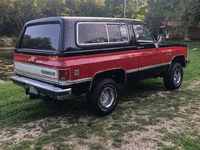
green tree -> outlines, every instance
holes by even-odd
[[[18,35],[25,23],[30,20],[44,17],[61,16],[76,16],[111,17],[119,17],[123,18],[124,10],[124,0],[0,0],[0,35],[11,35],[16,34]],[[147,9],[147,5],[146,0],[127,0],[127,18],[143,19],[145,14],[148,10]]]
[[[188,25],[194,21],[195,20],[195,16],[200,12],[199,6],[200,8],[200,0],[180,0],[176,3],[177,4],[171,7],[173,7],[173,11],[166,13],[166,18],[169,22],[171,20],[175,22],[179,26],[180,30],[184,37],[184,39],[187,39],[188,37]]]
[[[67,14],[66,11],[67,13],[66,1],[64,0],[37,0],[36,4],[38,8],[38,12],[40,13],[40,17],[47,17],[62,16]]]
[[[3,19],[5,11],[7,11],[7,9],[5,8],[7,8],[9,4],[7,0],[4,0],[0,1],[0,29],[3,25]]]
[[[164,0],[147,0],[148,6],[148,11],[145,16],[145,21],[149,23],[152,27],[152,28],[157,29],[160,25],[162,22],[166,22],[167,20],[166,14],[167,15],[169,15],[170,12],[174,10],[173,5],[175,5],[176,4],[178,0],[166,0],[168,1]]]
[[[129,2],[128,0],[127,6],[127,10],[126,14],[127,18],[130,18],[142,20],[144,19],[146,14],[148,11],[147,3],[146,0],[130,0]]]
[[[176,24],[175,30],[174,31],[180,35],[182,35],[186,40],[188,37],[188,24],[193,22],[194,20],[195,22],[195,17],[199,14],[200,10],[199,8],[200,6],[200,0],[155,0],[148,0],[148,3],[149,11],[146,16],[145,19],[145,20],[155,28],[158,28],[161,22],[174,22],[174,24]]]
[[[124,13],[123,12],[124,4],[124,0],[105,0],[105,6],[104,11],[105,11],[107,15],[105,16],[114,17],[118,17],[122,18]]]
[[[140,19],[140,20],[144,19],[145,14],[148,12],[147,3],[147,1],[145,0],[127,0],[126,19],[127,18]],[[115,17],[122,18],[124,17],[124,0],[105,0],[105,10],[107,15],[111,17]]]
[[[3,35],[13,35],[19,34],[24,25],[27,21],[39,18],[46,17],[58,16],[65,15],[67,11],[66,8],[65,4],[65,0],[4,0],[0,1],[0,30],[1,30],[0,34]]]
[[[1,0],[0,3],[0,35],[10,34],[12,33],[13,21],[11,17],[10,18],[10,14],[12,14],[12,10],[10,6],[11,2],[10,0]]]
[[[71,16],[93,16],[100,17],[105,16],[104,7],[104,0],[66,0],[67,14]]]
[[[37,9],[34,3],[36,1],[34,0],[2,0],[0,3],[1,17],[1,25],[2,23],[1,34],[4,35],[19,34],[19,33],[26,22],[32,19],[35,19],[38,15]]]
[[[12,17],[16,18],[15,19],[15,21],[18,27],[19,31],[21,31],[25,23],[28,21],[36,18],[39,17],[39,16],[36,5],[35,4],[35,0],[14,0],[12,1],[11,2],[11,6],[12,4],[14,14],[13,15]]]

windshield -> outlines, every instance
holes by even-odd
[[[60,24],[43,24],[41,25],[36,25],[27,27],[27,28],[24,35],[22,43],[21,48],[38,49],[47,50],[58,50],[58,45],[60,29]]]
[[[138,42],[143,43],[154,43],[154,40],[150,31],[147,25],[145,24],[137,24],[139,25],[135,24],[137,25],[133,25],[134,30],[136,35],[136,37],[138,40]]]

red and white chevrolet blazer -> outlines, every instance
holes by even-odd
[[[71,94],[79,95],[83,93],[87,93],[86,98],[92,112],[98,115],[107,115],[114,111],[118,103],[118,84],[123,84],[132,81],[136,81],[149,78],[163,77],[166,88],[171,89],[178,89],[181,85],[183,78],[183,67],[187,67],[188,61],[186,60],[187,54],[187,47],[183,45],[174,45],[160,44],[145,22],[131,19],[83,17],[53,17],[34,20],[26,23],[21,33],[15,52],[14,58],[15,70],[15,75],[10,79],[15,83],[25,88],[27,94],[29,94],[31,99],[40,98],[47,101],[52,98],[63,100]]]

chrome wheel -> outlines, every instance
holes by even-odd
[[[164,75],[164,84],[166,87],[167,88],[171,90],[173,90],[177,89],[181,86],[183,79],[183,69],[181,64],[177,62],[174,62],[172,65],[170,70],[168,74],[167,73],[165,77]]]
[[[182,74],[180,69],[178,68],[177,68],[174,73],[174,82],[176,85],[180,84],[181,78],[182,78],[181,74]]]
[[[100,96],[100,100],[99,98],[100,101],[100,105],[104,108],[110,108],[108,107],[112,106],[113,103],[115,99],[116,95],[115,93],[116,93],[114,89],[111,87],[107,87],[101,92]]]
[[[114,79],[106,78],[101,80],[100,81],[95,83],[92,90],[89,92],[87,94],[86,99],[87,97],[87,102],[91,111],[95,114],[100,116],[104,116],[109,114],[113,112],[117,106],[118,104],[119,99],[118,98],[118,86]]]

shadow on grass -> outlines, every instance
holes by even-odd
[[[168,90],[164,87],[164,84],[161,78],[157,78],[159,79],[149,79],[142,81],[141,81],[134,83],[129,83],[126,85],[121,85],[120,88],[120,99],[122,102],[131,101],[129,100],[138,101],[133,99],[137,98],[144,98],[149,96],[149,94],[154,93],[156,92],[154,91],[164,91]]]
[[[84,101],[85,95],[83,95],[79,97],[74,97],[71,99],[67,101],[56,101],[56,100],[48,102],[44,102],[40,100],[33,100],[33,101],[27,98],[24,98],[23,102],[19,103],[15,104],[17,103],[7,105],[0,108],[0,119],[1,117],[0,123],[0,127],[4,127],[8,125],[11,126],[15,126],[20,124],[21,123],[25,123],[39,119],[52,116],[78,116],[76,117],[89,113],[87,107],[85,99]]]
[[[90,114],[88,107],[85,100],[86,97],[84,93],[80,96],[73,96],[70,100],[64,101],[56,101],[56,100],[48,102],[44,102],[40,100],[30,100],[26,95],[25,97],[25,93],[21,93],[23,97],[24,98],[20,101],[16,103],[11,103],[0,108],[0,127],[3,127],[8,125],[10,126],[14,126],[18,125],[22,123],[27,123],[35,120],[44,118],[52,116],[73,116],[73,118],[78,118],[85,115]],[[132,83],[127,85],[120,85],[120,97],[121,102],[131,101],[135,101],[134,98],[143,97],[147,97],[151,91],[153,92],[161,90],[165,90],[162,80],[163,79],[147,79],[149,80],[141,81],[136,83]]]

